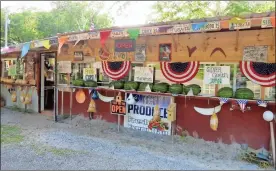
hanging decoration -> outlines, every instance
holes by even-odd
[[[129,72],[130,66],[131,66],[131,62],[129,61],[114,62],[102,61],[102,67],[105,74],[114,80],[118,80],[126,76]]]
[[[136,103],[136,102],[132,94],[133,93],[130,93],[126,100],[127,105],[128,104],[132,104],[132,105]]]
[[[245,110],[246,105],[248,101],[249,100],[242,99],[238,99],[236,100],[239,105],[242,112],[246,111]]]
[[[30,48],[31,43],[29,42],[27,43],[25,43],[22,48],[21,57],[21,58],[25,56],[28,52]]]
[[[111,32],[111,30],[107,30],[109,31],[101,31],[100,34],[100,42],[102,47],[104,47],[106,41],[109,37]]]
[[[263,107],[267,107],[267,102],[262,100],[257,100],[257,102],[258,106]]]
[[[22,90],[21,93],[20,98],[20,102],[23,103],[25,102],[26,91],[26,89],[24,93],[24,90]]]
[[[132,29],[128,29],[127,32],[129,35],[130,39],[132,39],[136,40],[139,35],[140,31],[140,29],[136,28],[130,28]]]
[[[179,62],[172,63],[166,62],[160,62],[160,64],[161,70],[166,79],[172,82],[179,83],[184,83],[189,81],[195,77],[198,71],[200,64],[201,63],[197,61],[193,61],[191,62],[187,62],[183,63]]]
[[[11,95],[11,100],[12,102],[16,102],[17,100],[16,91],[13,91]]]
[[[243,24],[247,21],[246,20],[238,17],[234,17],[230,19],[229,23],[238,24]]]
[[[98,92],[99,99],[103,101],[104,102],[110,102],[115,99],[114,97],[110,97],[104,96]]]
[[[217,113],[220,112],[221,108],[222,105],[219,105],[213,108],[200,108],[195,106],[194,108],[196,112],[197,112],[203,115],[210,115],[208,116],[215,114],[213,113]]]
[[[95,113],[96,111],[96,105],[94,100],[92,99],[91,99],[89,104],[87,112],[92,113],[92,112]]]
[[[76,101],[81,104],[85,102],[86,97],[84,91],[81,89],[79,89],[76,93]]]
[[[276,81],[275,83],[276,75],[276,63],[267,63],[257,62],[245,61],[241,61],[240,64],[240,69],[243,74],[244,75],[250,80],[255,83],[265,87],[272,87],[276,86]]]
[[[64,43],[68,41],[68,37],[66,36],[58,38],[58,46],[59,44],[58,49],[58,54],[60,54],[61,49],[64,44]]]
[[[99,97],[97,92],[94,88],[92,91],[92,93],[93,93],[91,97],[91,98],[95,100],[99,99]]]
[[[43,39],[42,44],[46,49],[50,49],[51,45],[50,44],[50,40],[44,40]]]
[[[213,131],[217,131],[218,125],[218,118],[216,113],[213,113],[210,120],[210,126]]]
[[[228,102],[229,100],[229,98],[219,98],[220,104],[221,105],[222,105]]]

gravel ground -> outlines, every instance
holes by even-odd
[[[259,168],[255,165],[240,161],[236,158],[241,151],[238,144],[227,145],[219,143],[208,142],[188,136],[183,139],[175,135],[173,144],[170,136],[155,135],[155,134],[137,131],[121,127],[119,132],[117,132],[117,125],[98,120],[94,120],[90,121],[80,116],[73,117],[73,120],[66,119],[61,123],[56,123],[39,114],[28,114],[17,112],[2,108],[1,111],[1,123],[5,125],[15,125],[20,127],[24,136],[24,141],[14,144],[1,144],[1,170],[29,169],[36,170],[90,170],[94,169],[113,170],[139,170],[144,170],[148,169],[155,170],[215,170],[219,169],[244,170],[258,170]]]

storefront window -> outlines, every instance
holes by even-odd
[[[9,70],[11,66],[15,65],[16,67],[16,75],[11,78],[16,79],[23,79],[24,75],[24,70],[25,66],[23,60],[21,59],[10,59],[8,60],[3,60],[3,72],[2,77],[7,77],[11,77],[11,76],[9,76]]]
[[[275,101],[276,97],[275,98],[276,94],[276,88],[274,87],[268,87],[270,88],[265,88],[265,100],[271,100]]]

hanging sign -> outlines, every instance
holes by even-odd
[[[71,61],[60,61],[58,64],[58,72],[61,73],[71,73]]]
[[[146,45],[136,45],[135,60],[135,61],[140,62],[144,62],[146,59]]]
[[[170,103],[171,99],[167,96],[163,97],[159,96],[149,96],[133,94],[134,97],[139,97],[136,103],[134,104],[127,104],[126,107],[126,114],[124,118],[124,127],[126,127],[142,131],[150,132],[158,134],[167,135],[171,135],[171,121],[168,120],[168,114],[167,109]],[[126,98],[129,94],[130,93],[126,93]]]
[[[246,46],[245,48],[244,46],[243,57],[243,61],[247,61],[260,62],[267,62],[268,50],[268,46]]]
[[[230,84],[230,66],[205,66],[204,71],[204,84]]]
[[[154,69],[151,67],[135,67],[134,70],[135,71],[134,74],[134,81],[140,82],[153,83],[153,81]]]
[[[97,73],[96,75],[97,71],[96,73],[96,68],[83,68],[83,80],[86,81],[90,80],[95,81],[97,81]]]
[[[9,67],[8,72],[8,76],[16,76],[17,72],[16,68],[17,70],[16,65],[13,65]]]
[[[136,41],[134,40],[129,39],[125,39],[123,40],[115,40],[115,52],[131,52],[135,51],[136,45]]]
[[[251,19],[246,19],[244,23],[235,23],[229,22],[229,30],[245,29],[251,28]]]
[[[273,27],[271,20],[271,18],[269,17],[264,17],[266,18],[262,18],[261,28],[268,28]]]

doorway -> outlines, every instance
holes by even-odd
[[[54,52],[49,52],[47,53],[42,53],[40,57],[41,57],[41,93],[40,91],[41,97],[40,102],[41,102],[40,106],[41,110],[40,110],[42,114],[51,115],[53,114],[54,110],[54,94],[55,76],[55,72],[54,74],[55,67],[56,53]]]

